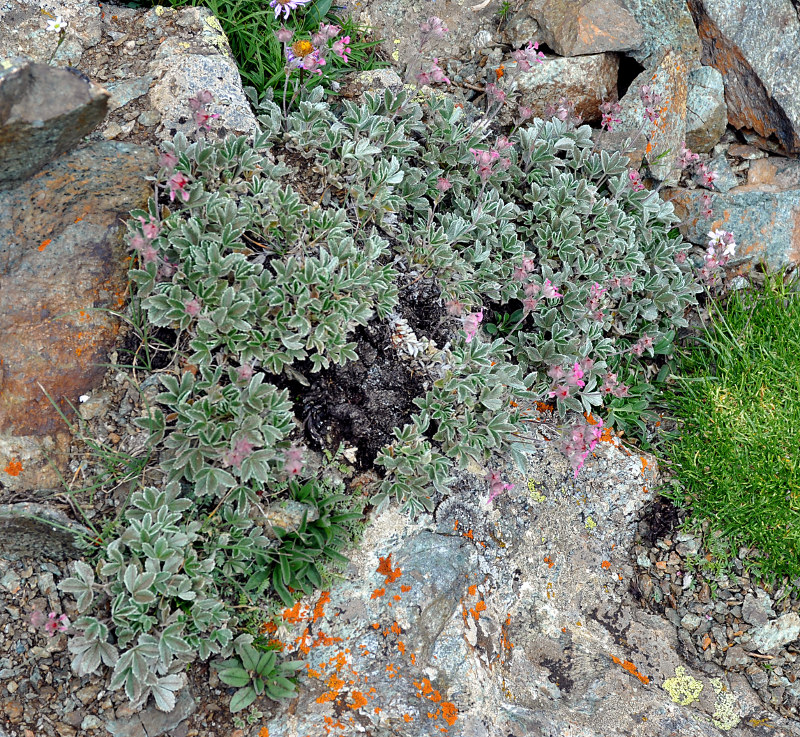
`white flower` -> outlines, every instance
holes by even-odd
[[[47,31],[53,31],[59,33],[66,30],[68,24],[63,21],[61,16],[57,16],[56,18],[47,21]]]
[[[709,246],[713,247],[722,242],[723,238],[727,233],[723,230],[719,229],[717,230],[713,230],[708,232],[709,242]]]
[[[79,397],[79,401],[80,403],[84,403],[87,402],[90,398],[90,396],[84,394]]]
[[[734,256],[736,244],[735,241],[730,241],[726,246],[723,252],[723,256]]]

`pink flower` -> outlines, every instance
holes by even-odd
[[[529,42],[527,47],[516,51],[512,53],[512,58],[517,62],[520,69],[526,72],[530,71],[534,64],[540,64],[545,61],[545,57],[543,53],[538,51],[538,43],[533,43]]]
[[[541,290],[541,286],[534,282],[530,282],[524,286],[524,292],[527,297],[532,297],[538,296]],[[523,262],[523,268],[524,266],[524,260]]]
[[[605,101],[599,107],[599,109],[602,114],[601,127],[606,129],[610,132],[613,132],[613,126],[621,122],[619,115],[622,108],[618,102]]]
[[[702,196],[702,201],[703,207],[702,211],[703,216],[707,218],[711,218],[713,214],[712,205],[712,198],[710,194],[704,193]]]
[[[221,117],[218,113],[209,113],[204,110],[198,110],[194,112],[194,121],[200,131],[205,130],[210,132],[210,126],[207,124],[210,120]]]
[[[171,203],[174,199],[177,192],[184,202],[188,202],[190,195],[185,189],[189,182],[188,178],[181,172],[176,172],[169,178],[167,182],[170,192],[170,201]]]
[[[558,386],[553,386],[552,389],[548,392],[548,396],[551,398],[566,399],[569,395],[569,387],[565,385]]]
[[[557,382],[562,380],[566,375],[562,367],[557,365],[552,365],[548,370],[548,376]]]
[[[325,41],[335,38],[343,29],[337,25],[321,23],[317,35],[318,36]],[[350,43],[350,36],[345,37],[346,43]]]
[[[280,43],[288,44],[293,37],[294,31],[283,26],[275,32],[275,36]]]
[[[30,623],[34,628],[38,628],[42,626],[47,620],[43,612],[38,610],[34,609],[31,614],[30,619]]]
[[[203,90],[197,94],[195,98],[189,98],[189,104],[193,111],[201,110],[206,105],[213,101],[213,94],[208,90]]]
[[[586,385],[583,380],[584,372],[579,363],[575,362],[566,379],[569,386],[575,386],[582,388]]]
[[[465,315],[462,319],[463,328],[466,333],[466,342],[470,343],[475,335],[476,335],[480,324],[483,318],[483,309],[481,308],[478,312]]]
[[[685,168],[699,161],[699,155],[686,148],[685,143],[682,146],[679,158],[678,163],[681,168]]]
[[[558,292],[549,279],[546,279],[542,288],[542,293],[545,298],[559,298],[564,296]]]
[[[439,177],[437,180],[436,188],[439,192],[443,193],[449,190],[452,186],[451,182],[447,178],[443,177]]]
[[[68,617],[64,614],[59,616],[54,612],[50,612],[48,616],[48,621],[44,624],[44,628],[48,635],[52,637],[58,632],[65,632],[69,629],[70,623]]]
[[[641,179],[641,175],[638,171],[631,169],[629,172],[629,179],[631,183],[632,189],[635,191],[640,191],[644,189],[644,185]]]
[[[490,489],[490,494],[486,504],[491,504],[494,499],[502,493],[513,488],[513,485],[503,482],[500,473],[497,471],[488,470],[484,480],[488,481]]]
[[[523,121],[530,119],[533,115],[533,109],[527,106],[520,105],[519,110],[520,119]]]
[[[239,469],[246,458],[252,454],[255,446],[245,439],[241,438],[234,444],[234,448],[223,454],[222,460],[225,467],[232,466]]]
[[[453,299],[445,302],[447,309],[448,314],[455,316],[462,316],[464,309],[464,304],[457,300]]]
[[[513,145],[505,135],[498,136],[498,138],[494,148],[499,152],[501,152],[505,150],[513,147]]]
[[[158,259],[158,253],[151,245],[147,244],[146,246],[142,248],[139,252],[140,257],[143,264],[152,263],[157,263]]]
[[[486,92],[487,96],[498,101],[502,104],[506,101],[507,93],[494,83],[490,83],[486,85]]]
[[[252,365],[248,363],[245,363],[236,368],[237,379],[240,381],[249,381],[252,377],[254,373],[254,370]]]
[[[321,67],[326,65],[326,61],[317,48],[313,52],[303,57],[301,65],[304,70],[321,75]]]
[[[520,282],[524,282],[528,277],[528,273],[524,266],[519,266],[514,268],[512,276],[513,279]]]
[[[201,309],[201,305],[199,301],[195,298],[184,302],[184,308],[186,312],[189,316],[194,317],[200,313]]]
[[[148,247],[148,243],[141,235],[137,234],[130,238],[130,247],[135,251],[140,252],[146,247]]]
[[[352,53],[352,49],[348,45],[351,40],[350,36],[348,35],[334,42],[332,47],[334,52],[335,53],[346,62],[348,61],[348,55]]]
[[[427,20],[420,24],[420,30],[424,37],[430,36],[443,37],[449,30],[443,23],[439,17],[431,16]]]
[[[146,221],[141,215],[138,219],[141,223],[144,236],[149,240],[154,240],[158,235],[160,231],[160,226],[159,222],[151,217]]]
[[[537,308],[538,304],[538,300],[532,297],[526,297],[523,301],[523,310],[525,315],[533,311]]]
[[[275,8],[275,18],[277,19],[282,11],[284,14],[284,18],[288,18],[291,11],[306,4],[311,0],[270,0],[270,7]]]
[[[303,467],[303,448],[299,446],[293,445],[284,451],[284,470],[289,477],[294,477],[299,475]]]
[[[621,285],[629,290],[633,286],[634,278],[630,275],[624,275],[620,280]]]
[[[159,166],[168,170],[172,170],[176,166],[178,162],[178,157],[170,152],[165,152],[160,155],[159,161]]]

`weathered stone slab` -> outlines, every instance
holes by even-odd
[[[727,108],[724,97],[723,77],[718,70],[709,66],[703,66],[689,73],[688,83],[685,145],[693,152],[704,153],[711,151],[724,135],[727,125]]]
[[[616,98],[619,58],[613,52],[569,58],[548,56],[543,63],[534,65],[529,71],[516,73],[517,61],[504,62],[505,70],[511,80],[510,89],[518,89],[520,93],[520,104],[530,107],[535,117],[543,117],[549,104],[558,102],[563,96],[575,104],[575,110],[587,122],[598,122],[601,116],[599,107],[604,99]],[[487,78],[492,82],[493,73]]]
[[[39,559],[43,557],[55,560],[68,560],[80,558],[86,553],[77,545],[80,538],[91,536],[91,531],[60,512],[39,504],[27,502],[0,506],[0,556],[7,557],[21,556]]]
[[[644,32],[632,14],[614,0],[536,0],[527,6],[527,10],[536,20],[540,28],[540,39],[559,55],[569,57],[613,51],[626,51],[638,49],[644,41]]]
[[[145,178],[157,170],[157,157],[151,149],[112,142],[94,144],[58,158],[51,166],[11,190],[0,193],[0,360],[2,367],[0,399],[0,433],[8,456],[0,458],[0,466],[27,450],[13,438],[43,438],[66,428],[42,389],[46,390],[60,409],[70,415],[69,402],[77,406],[79,396],[98,386],[106,369],[102,366],[118,332],[118,321],[106,311],[122,306],[127,282],[127,264],[121,222],[131,209],[143,206],[152,190]],[[2,482],[13,489],[41,486],[34,467],[23,461],[21,474],[3,474]]]
[[[663,196],[673,202],[676,213],[681,219],[680,229],[685,238],[696,244],[705,246],[708,240],[707,233],[711,230],[720,228],[733,232],[738,246],[732,264],[754,265],[763,259],[771,269],[779,270],[791,264],[800,264],[800,189],[769,191],[760,185],[743,185],[735,188],[726,193],[711,193],[706,190],[675,188],[663,190]],[[704,194],[710,195],[712,218],[705,218],[702,214],[704,207],[702,199]]]
[[[0,176],[0,189],[27,178],[61,154],[73,148],[101,122],[106,115],[109,93],[94,83],[88,82],[67,70],[20,60],[0,61]]]
[[[703,43],[703,63],[716,67],[723,74],[729,123],[737,128],[751,129],[764,139],[774,135],[788,153],[800,153],[800,54],[800,20],[791,0],[688,0]]]
[[[755,160],[751,163],[747,173],[747,185],[757,186],[766,191],[772,190],[777,191],[791,189],[800,189],[800,160],[771,156],[767,156]]]

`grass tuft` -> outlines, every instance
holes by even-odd
[[[664,493],[679,505],[692,507],[688,523],[708,518],[712,532],[721,533],[735,545],[756,548],[761,554],[748,562],[757,578],[769,583],[786,578],[792,580],[800,577],[800,297],[798,281],[787,282],[780,276],[768,277],[762,291],[733,293],[726,301],[711,305],[711,323],[695,346],[681,355],[678,385],[665,397],[680,427],[668,437],[664,448],[674,476],[673,492]]]

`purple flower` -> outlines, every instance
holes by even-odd
[[[308,3],[311,0],[270,0],[270,7],[275,8],[275,19],[279,17],[282,11],[284,14],[284,18],[288,18],[291,11]]]
[[[277,40],[281,43],[288,44],[293,37],[294,31],[283,26],[275,32],[275,36]]]

